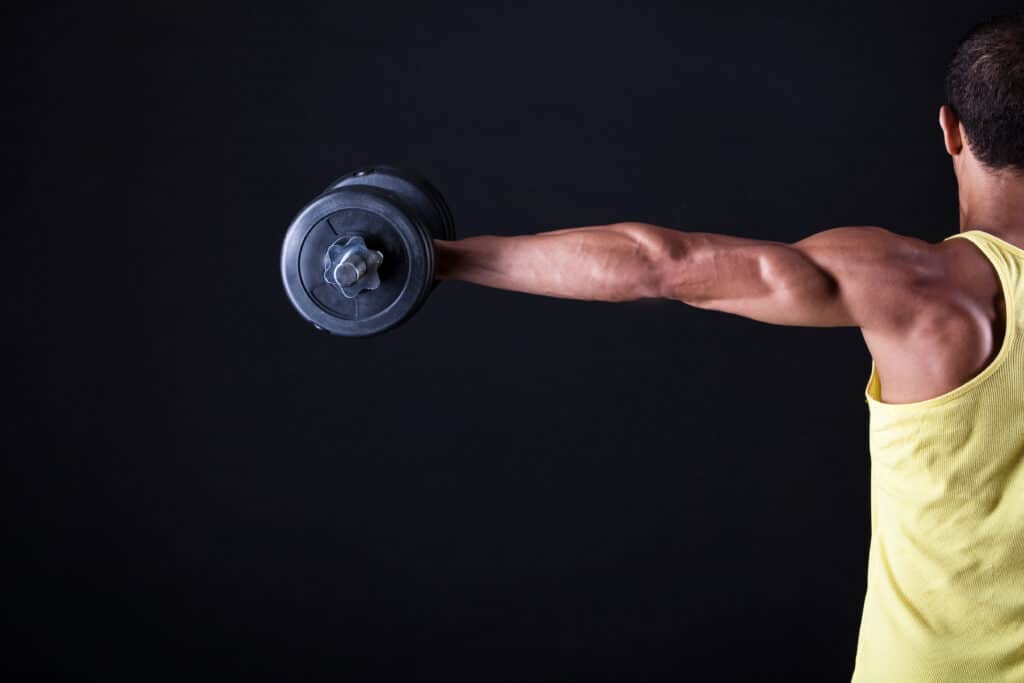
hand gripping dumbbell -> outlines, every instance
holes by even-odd
[[[375,166],[354,171],[337,180],[298,213],[288,229],[282,249],[281,266],[286,293],[299,313],[316,327],[339,336],[362,337],[390,330],[415,314],[437,283],[434,278],[434,239],[451,240],[456,238],[451,212],[439,191],[423,178],[407,170],[384,166]]]

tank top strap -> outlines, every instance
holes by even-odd
[[[958,238],[965,239],[973,243],[989,260],[999,276],[1008,299],[1013,298],[1019,298],[1021,290],[1020,285],[1024,268],[1024,249],[1023,249],[989,233],[979,230],[971,230],[949,236],[944,241]]]

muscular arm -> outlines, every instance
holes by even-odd
[[[444,279],[460,279],[487,286],[557,297],[606,301],[622,301],[649,298],[675,299],[696,307],[731,313],[774,324],[812,326],[853,326],[884,331],[906,326],[932,281],[942,276],[934,245],[871,227],[835,228],[791,244],[702,233],[677,231],[641,223],[622,223],[612,225],[577,228],[517,237],[480,236],[452,242],[437,241],[438,275]]]

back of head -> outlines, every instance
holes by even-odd
[[[1010,169],[1024,173],[1024,13],[992,19],[974,28],[958,45],[946,76],[947,101],[960,120],[966,133],[968,144],[974,156],[986,166],[994,170]]]

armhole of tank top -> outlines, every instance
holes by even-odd
[[[960,385],[940,395],[919,401],[907,403],[887,403],[882,401],[880,382],[875,364],[872,359],[870,376],[865,391],[865,397],[869,405],[873,408],[888,410],[907,408],[921,408],[937,406],[960,397],[992,376],[1004,363],[1015,338],[1016,322],[1016,310],[1014,293],[1007,275],[1002,268],[997,265],[989,252],[990,246],[984,243],[986,238],[971,234],[973,230],[951,236],[945,239],[961,238],[971,242],[985,258],[995,272],[1003,295],[1005,317],[1004,332],[999,351],[989,364],[975,375]],[[871,394],[873,390],[877,391],[877,398]]]

